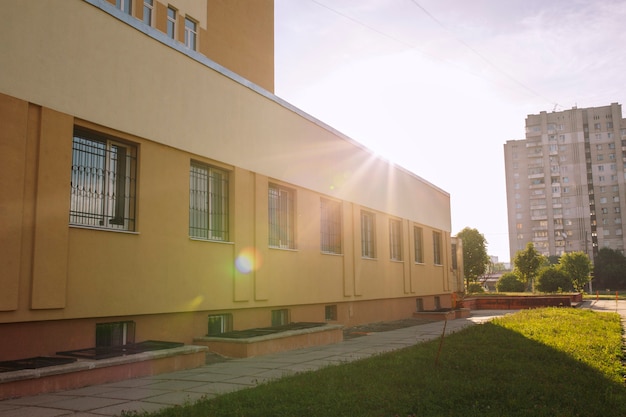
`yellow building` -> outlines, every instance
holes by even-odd
[[[173,3],[145,0],[4,1],[4,21],[0,28],[0,335],[0,361],[42,355],[126,340],[174,340],[190,344],[194,338],[223,331],[302,321],[328,322],[348,325],[409,317],[415,310],[451,307],[453,293],[463,285],[452,249],[449,194],[417,176],[381,158],[330,127],[273,95],[273,0],[177,0]]]

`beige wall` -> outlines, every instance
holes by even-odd
[[[105,126],[114,126],[119,130],[200,155],[209,155],[216,160],[227,161],[236,166],[342,199],[450,231],[449,195],[412,174],[389,164],[347,139],[339,141],[337,134],[276,101],[230,79],[169,47],[141,34],[126,24],[117,21],[89,4],[77,0],[59,3],[47,2],[24,13],[21,5],[7,4],[7,13],[17,17],[0,28],[0,36],[8,41],[0,44],[0,62],[5,76],[0,79],[0,91]],[[24,32],[24,24],[36,30]],[[128,68],[133,68],[133,77],[129,76]],[[44,64],[46,72],[39,71]]]
[[[379,158],[355,142],[246,81],[211,68],[210,63],[193,60],[182,51],[154,39],[84,1],[10,2],[2,6],[9,19],[0,28],[0,126],[0,215],[10,221],[0,221],[0,286],[0,339],[8,335],[36,339],[39,323],[49,321],[77,349],[94,335],[71,336],[99,322],[124,318],[138,321],[138,338],[164,338],[158,323],[167,323],[167,335],[189,341],[205,329],[208,312],[236,312],[236,328],[269,324],[269,312],[275,308],[290,308],[295,320],[323,320],[324,305],[338,304],[339,322],[352,323],[404,316],[415,307],[415,298],[449,294],[455,290],[450,257],[450,195],[413,174]],[[75,126],[82,126],[136,145],[138,155],[136,231],[130,233],[69,226],[72,133]],[[230,172],[230,243],[189,239],[189,167],[192,159],[215,165]],[[280,183],[296,191],[296,250],[268,248],[268,183]],[[320,250],[320,200],[323,196],[342,203],[343,254],[325,255]],[[376,213],[377,260],[361,259],[360,210]],[[400,262],[389,260],[389,219],[402,221],[404,259]],[[237,255],[254,247],[259,268],[250,273],[241,273],[233,266]],[[413,225],[424,228],[424,263],[414,263]],[[443,265],[433,265],[432,231],[441,232]],[[57,342],[50,342],[44,353],[53,353]]]
[[[153,5],[152,27],[167,34],[167,10],[170,5],[176,10],[176,30],[175,41],[184,43],[185,35],[185,17],[189,18],[197,23],[196,50],[212,60],[249,80],[270,92],[274,92],[274,9],[273,0],[176,0],[169,2],[162,2],[154,0]],[[143,1],[133,1],[131,15],[141,21],[143,17]],[[116,0],[106,0],[110,5],[115,5]]]
[[[349,202],[343,202],[343,255],[322,254],[319,249],[320,199],[326,195],[289,183],[284,184],[296,190],[296,250],[268,249],[267,201],[268,183],[277,181],[269,177],[74,118],[65,114],[28,104],[0,94],[1,116],[10,134],[3,142],[2,162],[13,167],[3,185],[3,195],[21,197],[2,202],[18,219],[29,213],[23,224],[5,223],[3,235],[12,237],[5,245],[11,249],[3,255],[8,273],[3,276],[7,289],[1,308],[15,313],[0,317],[0,321],[13,321],[146,314],[340,302],[350,298],[368,299],[397,298],[412,294],[435,294],[450,291],[446,266],[433,265],[432,228],[421,224],[424,230],[425,260],[423,264],[413,262],[413,221],[403,220],[404,262],[389,260],[389,220],[397,217],[375,210],[377,259],[360,259],[360,211],[373,209]],[[127,233],[68,226],[72,129],[76,124],[139,145],[137,232]],[[189,168],[191,160],[200,160],[231,170],[232,243],[191,240],[188,236]],[[239,273],[234,267],[236,256],[248,247],[257,247],[260,268],[250,274]],[[444,260],[449,265],[449,234],[444,231]],[[29,128],[34,143],[27,152]],[[16,265],[15,258],[34,260]]]

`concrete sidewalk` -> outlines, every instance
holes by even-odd
[[[372,333],[335,344],[308,348],[251,358],[229,360],[194,369],[123,381],[60,392],[0,401],[0,417],[39,417],[72,416],[78,417],[117,416],[124,411],[154,411],[171,406],[197,400],[203,397],[212,397],[229,392],[252,387],[258,384],[299,372],[315,370],[330,365],[344,363],[399,349],[441,337],[445,322],[438,321],[430,323],[386,332]],[[470,318],[447,321],[446,334],[453,333],[473,324],[481,323],[510,312],[506,310],[473,311]]]

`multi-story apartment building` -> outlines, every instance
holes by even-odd
[[[19,1],[3,3],[4,24],[0,25],[0,334],[0,361],[50,355],[63,351],[122,342],[133,332],[135,340],[172,340],[190,344],[195,337],[295,321],[352,324],[409,317],[417,308],[451,307],[454,292],[463,290],[461,246],[451,235],[450,195],[433,184],[379,157],[352,140],[274,95],[273,0],[67,0],[63,1]]]
[[[564,111],[542,112],[537,115],[528,115],[526,119],[526,139],[508,141],[504,144],[509,236],[511,259],[530,242],[544,255],[560,255],[565,252],[583,251],[593,259],[599,248],[606,247],[624,252],[625,243],[623,232],[624,213],[626,209],[626,120],[622,119],[621,104],[613,103],[609,106],[590,108],[574,108]]]

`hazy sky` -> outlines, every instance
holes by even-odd
[[[488,253],[508,262],[509,257],[503,146],[507,140],[524,139],[525,115],[577,107],[597,107],[626,99],[626,0],[275,0],[276,90],[277,95],[388,159],[402,166],[450,193],[451,197],[453,235],[467,226],[478,229],[488,240]]]

